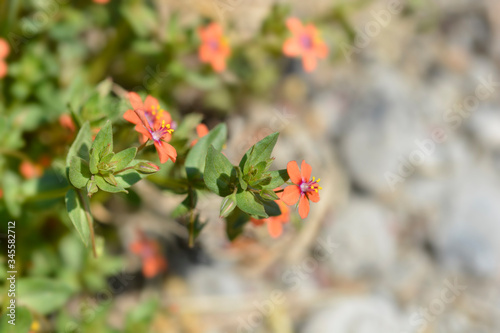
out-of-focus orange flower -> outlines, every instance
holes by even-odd
[[[197,124],[196,130],[198,138],[192,141],[191,146],[193,146],[197,143],[199,139],[205,136],[209,133],[209,131],[208,127],[204,124],[199,124],[198,126]]]
[[[107,4],[110,0],[93,0],[94,3],[103,4]]]
[[[267,225],[268,231],[271,237],[278,238],[282,234],[283,230],[283,224],[290,222],[290,212],[288,206],[281,200],[274,200],[279,206],[281,211],[281,215],[269,217],[264,219],[256,220],[258,219],[251,218],[251,222],[256,226],[264,225],[262,224],[266,223]],[[277,193],[278,197],[282,198],[280,197],[284,194],[283,193]]]
[[[71,132],[75,132],[76,128],[76,127],[71,116],[68,114],[62,114],[59,118],[59,122],[61,126],[71,131]]]
[[[5,39],[1,38],[0,39],[0,79],[6,76],[6,75],[8,71],[8,66],[5,60],[6,59],[10,52],[10,48],[8,43]]]
[[[312,170],[310,165],[303,160],[301,165],[301,169],[300,171],[296,161],[290,161],[287,165],[287,171],[291,181],[296,184],[286,187],[280,199],[288,205],[294,205],[299,201],[299,214],[303,219],[307,217],[310,209],[309,204],[309,200],[316,202],[320,201],[319,189],[323,189],[318,184],[321,180],[314,177],[310,180]]]
[[[167,268],[167,263],[161,252],[160,244],[155,240],[147,237],[142,231],[138,230],[138,240],[130,244],[130,250],[141,257],[143,266],[142,268],[143,274],[146,278],[151,278],[166,270]]]
[[[3,189],[0,188],[0,199],[4,198],[3,197]]]
[[[134,110],[127,110],[124,115],[124,119],[136,125],[134,129],[142,135],[141,142],[143,143],[148,140],[152,140],[158,153],[161,163],[165,163],[170,159],[174,162],[176,161],[177,153],[174,147],[168,143],[171,139],[174,128],[171,127],[172,121],[170,114],[166,111],[160,108],[158,101],[153,97],[147,96],[143,104],[141,97],[136,92],[129,92],[128,97]]]
[[[27,179],[38,178],[43,174],[43,167],[41,164],[30,162],[32,161],[25,160],[20,164],[20,168],[19,170],[22,176]]]
[[[220,25],[216,23],[212,23],[207,26],[198,30],[198,33],[201,40],[201,44],[199,48],[199,59],[204,63],[210,63],[213,69],[217,72],[221,72],[225,70],[226,66],[226,59],[231,53],[229,45],[226,38],[224,37],[222,29]]]
[[[324,59],[328,54],[328,49],[326,45],[320,37],[318,32],[315,26],[311,24],[305,26],[296,18],[289,18],[286,23],[293,35],[290,39],[286,40],[283,46],[283,53],[290,57],[302,57],[303,66],[306,72],[312,72],[316,67],[318,58]]]

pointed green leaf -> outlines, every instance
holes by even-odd
[[[66,160],[66,164],[69,169],[70,162],[73,156],[77,156],[81,158],[86,161],[89,161],[89,153],[92,143],[92,137],[89,122],[85,122],[79,131],[77,136],[69,149],[68,154]]]
[[[273,190],[281,186],[287,181],[289,180],[289,176],[287,170],[283,169],[281,170],[272,171],[271,170],[270,175],[272,179],[270,183],[266,185],[261,186],[261,189],[266,189]]]
[[[209,146],[213,145],[217,151],[221,150],[226,141],[227,133],[227,129],[226,125],[222,123],[213,128],[207,135],[199,139],[199,140],[190,150],[186,158],[185,165],[187,176],[190,181],[194,181],[203,177],[203,172],[205,168],[206,158]]]
[[[136,147],[132,147],[124,150],[114,155],[114,156],[111,161],[112,162],[117,162],[116,167],[115,165],[115,170],[118,171],[123,170],[121,169],[126,168],[135,157],[137,152],[137,148]]]
[[[92,145],[93,150],[93,154],[96,154],[97,160],[100,161],[101,154],[106,150],[113,151],[113,147],[112,126],[111,121],[108,120],[104,126],[100,130],[97,134]]]
[[[273,190],[261,190],[260,195],[264,200],[272,200],[270,201],[278,200],[279,198]]]
[[[91,176],[89,168],[88,163],[79,157],[73,156],[70,162],[69,175],[69,179],[72,185],[79,189],[85,187]]]
[[[220,196],[224,197],[232,193],[235,185],[234,184],[236,180],[236,170],[226,157],[212,146],[210,146],[206,158],[206,163],[204,175],[204,179],[205,183],[210,190]]]
[[[277,132],[266,137],[258,142],[247,151],[241,160],[239,165],[245,175],[248,172],[251,166],[256,166],[258,163],[265,162],[270,158],[275,145],[276,145],[278,139],[279,133]]]
[[[249,215],[243,212],[239,208],[235,208],[226,219],[226,233],[229,239],[232,241],[240,235],[243,231],[244,226],[250,219]]]
[[[74,290],[68,285],[61,280],[37,277],[28,277],[17,280],[18,300],[19,304],[25,305],[40,314],[46,315],[59,309],[62,308],[73,294]]]
[[[127,193],[129,192],[122,187],[123,186],[117,185],[119,186],[114,186],[108,183],[103,177],[99,175],[95,175],[94,177],[96,177],[94,179],[98,187],[103,191],[112,193],[116,193],[121,192]]]
[[[257,199],[253,193],[249,191],[245,191],[241,190],[236,195],[236,200],[238,208],[250,215],[255,216],[259,218],[267,218],[268,216],[264,207],[263,203]]]
[[[70,189],[66,194],[65,198],[66,208],[70,219],[75,227],[83,242],[87,246],[89,242],[90,236],[90,232],[86,214],[81,199],[87,200],[86,204],[89,204],[87,196],[79,196],[77,193],[78,190]]]

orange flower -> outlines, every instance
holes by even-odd
[[[288,223],[290,219],[290,213],[289,209],[283,201],[279,200],[274,200],[279,206],[281,211],[281,215],[258,220],[251,217],[251,221],[255,226],[259,226],[267,222],[268,233],[269,231],[270,236],[274,238],[278,238],[282,234],[283,230],[283,224]],[[277,193],[280,198],[283,193]]]
[[[62,114],[59,118],[59,122],[61,126],[73,132],[76,130],[76,127],[73,121],[73,120],[69,114]]]
[[[213,69],[217,72],[221,72],[225,70],[226,66],[226,59],[230,54],[230,49],[227,40],[223,35],[221,26],[216,23],[212,23],[207,26],[199,29],[198,33],[201,40],[201,44],[199,48],[199,59],[204,63],[210,63]]]
[[[107,4],[110,0],[93,0],[94,3],[103,4]]]
[[[0,199],[4,198],[3,197],[3,191],[0,187]]]
[[[293,37],[285,41],[283,48],[283,53],[290,57],[302,57],[303,65],[305,71],[310,72],[316,68],[317,61],[317,57],[322,59],[326,57],[328,53],[328,49],[325,43],[321,39],[315,26],[311,24],[304,26],[302,24],[297,18],[289,18],[286,23],[289,29],[292,33]]]
[[[6,59],[10,52],[10,48],[8,43],[5,39],[1,38],[0,39],[0,79],[6,76],[6,75],[8,71],[8,66],[5,60]]]
[[[317,202],[321,199],[317,190],[322,189],[318,184],[321,180],[314,177],[310,181],[311,173],[311,166],[303,160],[301,166],[301,172],[296,161],[290,161],[287,165],[287,171],[291,181],[296,185],[286,187],[281,198],[287,205],[294,205],[299,201],[299,214],[303,219],[307,217],[310,209],[309,204],[309,200]]]
[[[199,139],[203,137],[209,133],[209,131],[208,127],[204,124],[199,124],[198,126],[197,124],[196,130],[198,137],[198,138],[192,141],[191,146],[193,146],[197,143]]]
[[[145,277],[151,278],[166,270],[167,266],[167,263],[161,252],[160,246],[156,240],[147,237],[142,231],[138,230],[138,240],[130,244],[130,250],[141,257],[143,265],[142,270]]]
[[[43,174],[43,169],[42,165],[26,160],[24,160],[21,164],[19,170],[22,176],[27,179],[38,178]]]
[[[141,142],[143,143],[148,140],[152,140],[156,148],[160,158],[160,163],[165,163],[170,159],[174,162],[176,161],[177,153],[174,147],[168,143],[171,139],[171,135],[174,130],[171,126],[172,122],[170,114],[166,111],[160,108],[158,101],[151,96],[147,96],[144,103],[138,94],[134,92],[130,92],[128,96],[134,110],[127,110],[124,115],[124,119],[136,125],[135,130],[142,134]]]

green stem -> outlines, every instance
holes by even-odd
[[[138,147],[137,152],[138,153],[146,147],[150,141],[149,139],[146,141]]]
[[[127,170],[134,169],[134,166],[129,166],[131,167],[127,167],[123,169],[113,173],[115,175],[116,175],[122,172]]]

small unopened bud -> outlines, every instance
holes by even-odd
[[[155,173],[159,170],[159,166],[156,165],[150,162],[139,162],[134,166],[134,170],[144,174],[151,174]]]
[[[266,200],[278,200],[279,198],[274,191],[270,190],[262,190],[260,193],[261,197]]]
[[[98,188],[96,182],[93,180],[89,180],[87,183],[86,190],[87,188],[87,194],[90,198],[95,192],[96,194],[98,192]]]
[[[230,195],[225,197],[222,202],[220,209],[220,216],[221,218],[226,217],[236,208],[236,198],[234,193]]]
[[[116,179],[113,174],[108,174],[104,176],[103,175],[104,180],[111,185],[116,186],[119,184],[117,183]]]

